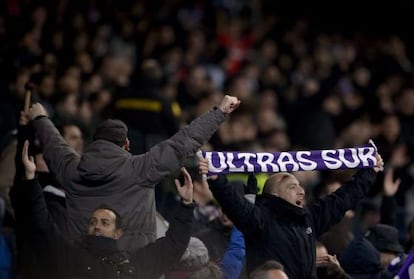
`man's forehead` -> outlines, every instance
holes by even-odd
[[[277,180],[275,182],[280,185],[298,184],[299,184],[299,182],[297,178],[291,174],[287,173],[286,173],[277,178]]]
[[[71,125],[67,125],[63,127],[64,132],[69,132],[80,133],[81,131],[79,127],[75,125],[69,124]]]
[[[282,270],[278,270],[274,269],[275,270],[269,270],[268,273],[269,276],[267,277],[274,279],[288,279],[287,275]]]
[[[91,218],[104,219],[108,219],[108,220],[117,218],[114,212],[108,209],[96,209],[91,216]]]

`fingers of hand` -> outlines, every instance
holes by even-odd
[[[202,174],[207,174],[208,170],[208,161],[206,159],[202,158],[201,158],[199,162],[199,173]]]
[[[188,171],[187,171],[185,167],[184,167],[182,168],[181,169],[182,173],[184,177],[185,181],[191,182],[192,180],[191,176]]]
[[[395,181],[395,185],[398,186],[400,185],[401,181],[401,179],[399,178]]]
[[[22,158],[23,160],[27,160],[28,156],[29,141],[27,139],[24,143],[22,154]]]

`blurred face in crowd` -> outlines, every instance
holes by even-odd
[[[321,245],[322,246],[317,246],[316,249],[316,258],[320,258],[325,256],[328,255],[328,252],[325,246]]]
[[[81,154],[83,151],[83,146],[84,144],[81,130],[76,126],[74,125],[68,125],[63,128],[63,136],[65,140],[77,153]]]
[[[89,220],[88,231],[88,235],[102,236],[114,239],[119,239],[122,234],[122,228],[117,228],[116,221],[116,216],[114,212],[108,209],[96,209],[93,213]]]
[[[284,271],[280,270],[269,270],[267,273],[267,278],[272,279],[289,279],[287,275]]]
[[[301,185],[296,177],[289,173],[276,173],[268,178],[265,184],[264,188],[264,192],[270,194],[274,195],[296,206],[303,208],[305,204],[305,192]]]
[[[278,268],[270,268],[266,270],[262,270],[255,272],[253,272],[249,277],[249,278],[254,279],[264,279],[262,278],[271,279],[289,279],[289,278],[285,272],[282,269]]]

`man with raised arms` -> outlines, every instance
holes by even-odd
[[[224,212],[243,234],[245,238],[246,248],[247,269],[249,273],[267,261],[272,260],[280,262],[284,267],[289,278],[302,279],[316,278],[315,251],[315,243],[319,236],[341,220],[347,210],[354,208],[361,199],[365,196],[375,180],[377,172],[382,171],[384,164],[381,157],[377,152],[376,156],[376,165],[372,168],[362,168],[354,175],[353,179],[333,193],[306,205],[305,200],[305,192],[298,180],[293,174],[286,172],[275,173],[266,180],[263,190],[263,194],[257,196],[254,205],[248,201],[228,183],[225,175],[211,176],[209,180],[210,189],[222,208]],[[207,174],[209,170],[209,160],[200,157],[199,164],[200,174]]]

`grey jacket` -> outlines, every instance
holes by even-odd
[[[113,143],[103,140],[96,140],[89,145],[81,156],[74,151],[65,141],[53,124],[46,116],[33,120],[37,138],[42,142],[44,158],[51,171],[55,174],[59,183],[63,186],[66,193],[68,229],[70,237],[76,238],[86,231],[89,215],[97,207],[103,204],[109,205],[120,213],[127,227],[121,242],[129,250],[135,250],[156,239],[156,222],[155,195],[154,186],[166,176],[179,168],[189,155],[193,155],[201,146],[209,140],[219,126],[226,118],[224,113],[219,109],[214,109],[199,117],[178,131],[175,135],[153,147],[146,154],[133,155]]]

